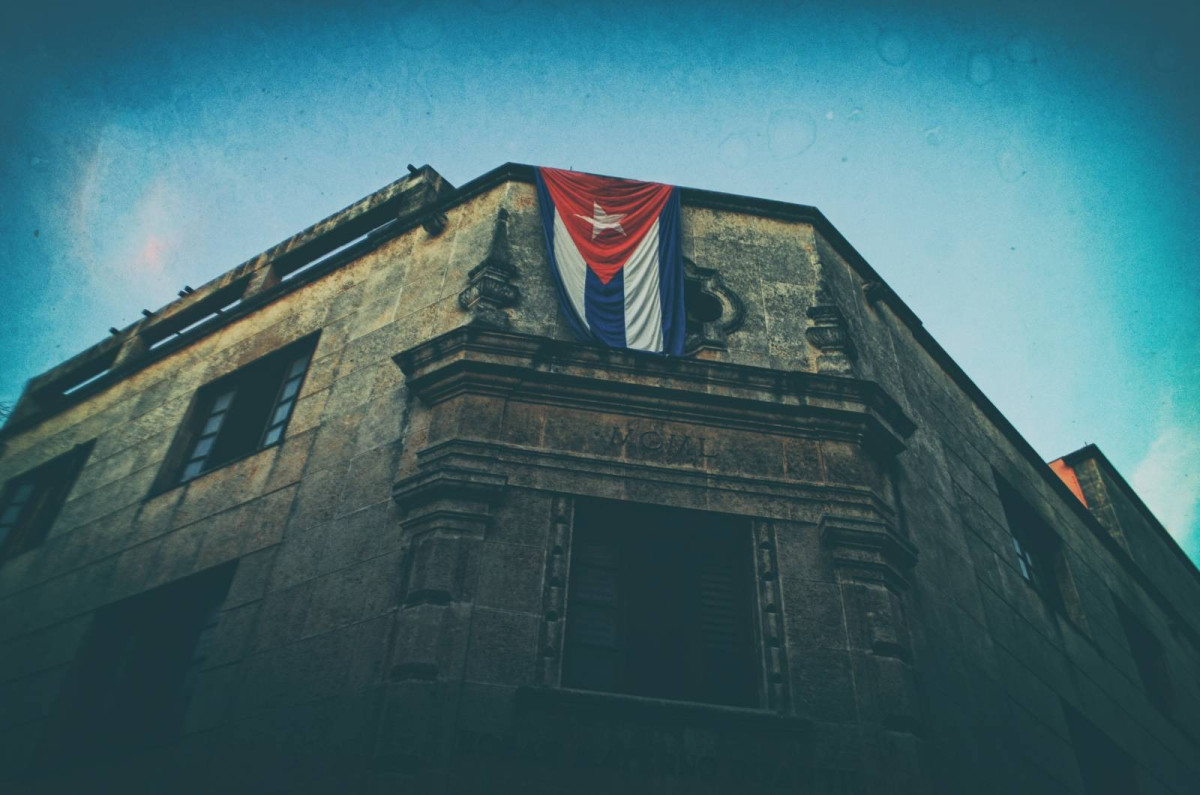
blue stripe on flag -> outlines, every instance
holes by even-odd
[[[659,218],[659,286],[663,327],[663,353],[678,356],[683,355],[686,330],[686,317],[684,303],[684,283],[682,263],[680,220],[681,216],[680,190],[677,186],[672,192]]]
[[[586,272],[585,293],[585,305],[586,319],[593,338],[608,346],[622,348],[626,347],[624,280],[624,270],[618,271],[606,286],[589,267]]]

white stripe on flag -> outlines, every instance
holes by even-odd
[[[560,277],[572,306],[581,323],[588,328],[585,306],[585,293],[587,265],[571,238],[556,207],[554,217],[554,252],[558,267]]]
[[[623,267],[626,335],[626,347],[638,350],[659,352],[663,350],[661,299],[659,285],[659,221],[656,219]]]

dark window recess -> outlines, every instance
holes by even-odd
[[[51,759],[57,762],[87,762],[121,755],[170,741],[179,735],[197,674],[204,667],[204,658],[237,563],[230,563],[112,604],[98,611],[63,698]]]
[[[105,378],[110,373],[119,353],[119,348],[113,345],[107,353],[90,356],[79,366],[71,370],[63,377],[38,392],[37,397],[45,400],[52,404],[63,398],[71,398],[87,391],[89,387]]]
[[[73,448],[69,452],[8,481],[0,493],[0,562],[38,546],[44,541],[92,448],[94,441]]]
[[[1049,608],[1065,616],[1081,628],[1086,628],[1085,619],[1073,577],[1060,541],[1055,533],[1041,517],[1007,482],[997,478],[1001,500],[1010,532],[1010,538],[1016,563],[1021,576],[1039,593]]]
[[[181,448],[176,476],[163,486],[188,481],[204,473],[280,441],[292,414],[315,344],[314,337],[263,358],[201,389],[191,416],[176,445]]]
[[[652,697],[742,706],[757,706],[757,672],[751,605],[749,529],[735,520],[711,514],[607,502],[585,502],[578,507],[572,548],[564,660],[563,686]]]
[[[1118,599],[1114,597],[1114,602],[1145,691],[1150,700],[1164,713],[1170,714],[1173,697],[1173,691],[1163,646],[1154,634]]]
[[[150,343],[148,347],[148,351],[155,351],[174,343],[206,327],[214,325],[228,313],[236,309],[241,302],[241,297],[235,297],[223,305],[214,308],[199,318],[176,330],[168,332],[156,340]]]
[[[1063,704],[1071,741],[1074,748],[1081,777],[1086,795],[1136,795],[1138,790],[1135,764],[1129,756],[1107,736],[1096,727],[1068,706]]]
[[[281,273],[281,281],[289,281],[311,271],[315,271],[323,265],[330,264],[336,259],[345,255],[351,257],[359,252],[359,248],[368,243],[371,237],[371,233],[365,233],[353,239],[308,261],[301,260],[292,264],[277,263],[276,268],[277,272]]]
[[[84,379],[79,381],[73,385],[65,388],[61,391],[63,396],[71,396],[86,389],[90,385],[100,380],[109,374],[111,368],[106,368]]]
[[[713,296],[702,292],[699,281],[685,281],[685,327],[688,334],[702,334],[704,323],[719,321],[723,313],[723,307],[720,301]]]

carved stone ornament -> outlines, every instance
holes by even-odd
[[[459,295],[459,305],[474,316],[470,323],[503,330],[509,328],[511,321],[504,309],[516,305],[520,296],[520,289],[512,282],[520,275],[514,263],[508,230],[508,211],[502,208],[499,212],[491,243],[488,252],[483,261],[468,273],[468,285]]]
[[[428,217],[422,222],[422,226],[429,236],[435,237],[441,234],[447,228],[448,220],[446,213],[437,213]]]
[[[683,258],[686,319],[685,354],[691,354],[705,348],[727,349],[727,335],[741,327],[745,313],[744,306],[740,297],[725,285],[718,270],[698,266],[687,257]]]
[[[809,308],[806,313],[812,324],[806,330],[805,335],[810,344],[818,350],[817,371],[823,373],[845,374],[851,372],[851,365],[856,357],[856,352],[844,314],[835,304],[822,302]]]

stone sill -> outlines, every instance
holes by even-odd
[[[521,687],[516,690],[517,711],[542,710],[564,711],[638,722],[661,722],[696,727],[708,726],[717,729],[737,729],[748,728],[775,733],[807,733],[811,727],[811,721],[801,717],[780,714],[763,709],[740,707],[638,696],[616,693],[559,688]]]
[[[189,486],[204,479],[210,475],[229,468],[282,445],[287,437],[283,436],[277,441],[238,456],[197,474],[189,480],[183,481],[177,479],[179,466],[168,469],[163,469],[163,464],[159,461],[160,472],[146,494],[142,499],[143,503],[154,499],[174,490]]]

